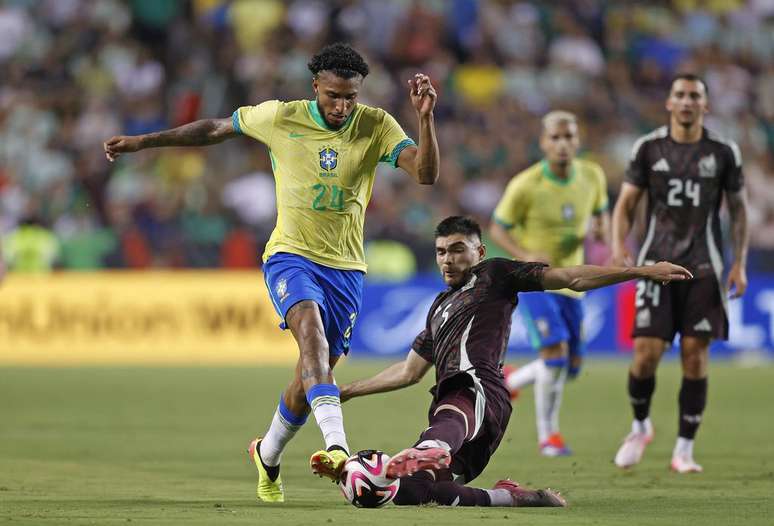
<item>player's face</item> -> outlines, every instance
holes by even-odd
[[[668,98],[666,104],[666,109],[670,112],[672,121],[684,127],[691,127],[694,123],[703,121],[703,116],[707,111],[707,98],[705,86],[701,81],[678,79],[673,84]]]
[[[468,236],[460,233],[456,233],[448,236],[436,238],[436,260],[444,281],[448,285],[453,287],[463,284],[468,278],[470,269],[481,261],[485,254],[485,247],[476,235]]]
[[[540,142],[541,148],[544,153],[546,159],[550,163],[565,166],[569,164],[575,157],[580,144],[578,131],[576,123],[571,122],[559,122],[550,123],[543,131]]]
[[[336,129],[342,126],[355,108],[357,98],[363,79],[361,74],[347,80],[329,71],[321,71],[313,80],[313,86],[316,96],[319,109],[324,119],[330,127]]]

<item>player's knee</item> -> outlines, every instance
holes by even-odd
[[[684,375],[691,379],[698,379],[706,376],[709,354],[709,340],[701,338],[696,338],[686,337],[681,342],[681,359]]]
[[[683,372],[685,376],[691,379],[699,379],[706,376],[708,357],[706,352],[698,351],[694,352],[682,352],[682,360]]]
[[[651,351],[643,351],[639,352],[635,352],[632,367],[632,371],[635,376],[641,378],[653,376],[657,369],[660,357],[660,353],[656,353]]]
[[[659,363],[665,347],[665,343],[661,340],[648,338],[635,340],[635,344],[632,367],[632,373],[636,376],[642,378],[654,375]]]

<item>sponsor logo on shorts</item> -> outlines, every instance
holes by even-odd
[[[548,321],[544,318],[538,318],[535,322],[536,327],[542,338],[547,338],[550,333],[550,327]]]
[[[639,311],[636,316],[636,328],[645,328],[650,327],[651,323],[651,314],[650,309],[645,308]]]
[[[707,331],[707,332],[712,330],[712,326],[707,318],[704,318],[693,327],[693,330],[698,331]]]
[[[278,281],[276,286],[275,291],[280,302],[281,303],[285,301],[289,295],[287,291],[287,281],[283,278]]]
[[[357,312],[351,312],[349,318],[350,324],[344,332],[344,337],[345,341],[344,345],[346,349],[349,347],[349,341],[351,337],[353,328],[357,317]]]

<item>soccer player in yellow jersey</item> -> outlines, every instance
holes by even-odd
[[[554,110],[543,117],[540,145],[545,156],[543,160],[515,176],[510,182],[493,215],[490,231],[493,240],[516,259],[524,261],[541,261],[554,266],[572,266],[582,264],[584,259],[584,240],[589,229],[596,238],[607,241],[609,226],[608,203],[605,174],[597,164],[576,158],[579,142],[577,121],[573,114]],[[546,293],[521,295],[520,311],[527,327],[532,345],[540,354],[539,358],[519,369],[505,368],[506,383],[514,399],[520,388],[534,383],[537,428],[540,452],[546,456],[562,456],[571,454],[559,431],[559,411],[565,380],[577,376],[582,359],[583,350],[581,293],[563,289]]]
[[[437,95],[427,76],[419,73],[409,81],[410,97],[418,119],[419,144],[409,139],[394,118],[383,110],[356,103],[369,67],[360,55],[348,45],[338,43],[322,49],[309,63],[315,99],[285,102],[275,100],[238,108],[230,118],[200,120],[174,129],[145,135],[112,137],[103,146],[111,162],[121,154],[159,146],[202,146],[245,135],[265,144],[269,148],[276,184],[278,216],[276,226],[263,254],[265,282],[284,329],[290,328],[300,352],[294,377],[280,399],[268,432],[251,443],[248,451],[259,471],[258,497],[264,501],[279,502],[285,501],[280,475],[280,459],[284,449],[312,411],[324,438],[326,448],[313,454],[310,463],[313,473],[337,480],[349,451],[343,424],[339,393],[331,371],[342,354],[348,353],[350,335],[360,308],[364,271],[363,228],[365,211],[372,191],[377,163],[386,162],[403,169],[419,184],[433,184],[439,176],[439,156],[433,113]]]

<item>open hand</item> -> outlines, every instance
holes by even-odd
[[[139,137],[133,136],[114,136],[102,144],[107,158],[111,163],[123,153],[131,153],[140,150],[140,142]]]
[[[674,281],[678,281],[692,279],[693,275],[685,268],[662,260],[654,265],[639,267],[638,268],[642,273],[645,278],[665,284]]]
[[[416,73],[413,79],[409,79],[408,83],[410,87],[410,95],[412,104],[420,117],[431,114],[435,105],[437,97],[437,93],[432,85],[428,76],[424,74]]]

